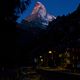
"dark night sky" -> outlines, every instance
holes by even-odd
[[[80,2],[80,0],[37,0],[40,1],[46,6],[48,12],[56,16],[65,14],[65,15],[69,13],[69,12],[73,12],[77,7]]]

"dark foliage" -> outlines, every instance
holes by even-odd
[[[13,66],[15,62],[16,63],[17,58],[20,58],[16,56],[19,56],[19,54],[16,54],[15,49],[15,43],[14,45],[15,41],[15,38],[17,34],[15,33],[16,21],[15,23],[17,16],[14,15],[14,10],[16,6],[17,5],[18,5],[20,0],[3,0],[0,2],[1,8],[1,13],[0,11],[1,16],[0,14],[1,23],[0,21],[1,25],[0,26],[1,37],[0,35],[1,41],[1,46],[0,44],[1,47],[0,62],[1,60],[0,64],[4,65],[8,65],[8,64],[12,66],[12,64]],[[27,5],[29,5],[29,1],[31,0],[25,0],[27,1]]]
[[[14,8],[15,10],[16,6],[19,6],[20,8],[20,0],[2,0],[0,4],[1,4],[1,9],[2,7],[1,12],[1,16],[0,14],[1,18],[0,16],[2,25],[3,26],[5,27],[2,27],[2,31],[5,32],[5,31],[8,32],[6,31],[10,32],[14,32],[13,29],[14,28],[15,28],[15,24],[17,23],[15,23],[17,16],[14,15]],[[26,0],[26,5],[28,6],[29,5],[31,0]],[[24,7],[23,11],[25,9]],[[13,27],[11,27],[12,25]],[[22,9],[23,8],[21,8],[21,9]]]

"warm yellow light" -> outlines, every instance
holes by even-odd
[[[52,51],[47,52],[50,54],[52,54]]]
[[[43,62],[43,59],[40,60]]]
[[[42,56],[39,57],[42,58]]]

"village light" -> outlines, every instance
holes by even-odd
[[[43,59],[40,60],[43,62]]]
[[[50,54],[52,54],[52,51],[47,52]]]
[[[42,56],[39,57],[42,58]]]

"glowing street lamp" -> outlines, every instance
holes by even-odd
[[[43,62],[43,59],[41,59],[41,62]]]
[[[52,51],[47,52],[50,54],[52,54]]]
[[[53,61],[53,53],[52,51],[47,52],[52,55],[52,57],[51,57]]]
[[[42,56],[39,57],[42,58]]]

